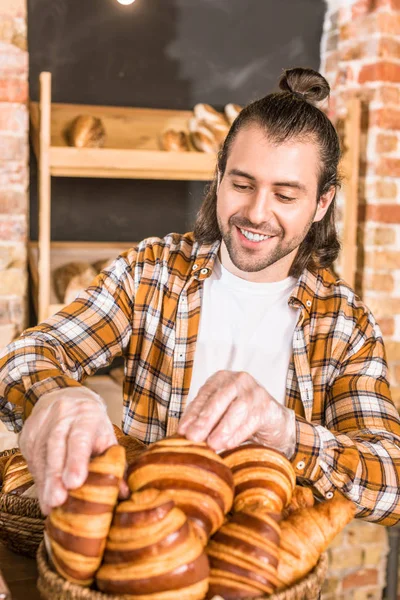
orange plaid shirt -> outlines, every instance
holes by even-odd
[[[174,433],[184,409],[190,385],[202,299],[202,281],[211,274],[220,243],[209,246],[198,245],[190,233],[185,235],[171,234],[163,239],[149,238],[120,256],[70,305],[40,325],[26,331],[4,350],[0,358],[0,417],[9,427],[18,431],[35,403],[43,394],[63,387],[80,386],[84,379],[112,362],[114,357],[123,356],[125,360],[125,378],[123,388],[123,431],[148,443]],[[328,499],[336,488],[356,504],[358,517],[391,526],[400,519],[400,424],[398,414],[391,400],[383,342],[380,330],[370,312],[347,285],[324,269],[313,274],[306,270],[299,279],[288,304],[301,308],[293,339],[293,356],[288,370],[286,405],[296,411],[297,445],[292,461],[300,482],[312,486],[314,492]]]

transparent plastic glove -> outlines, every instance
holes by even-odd
[[[244,372],[218,371],[207,380],[186,410],[179,424],[178,433],[193,441],[205,441],[217,452],[235,447],[247,441],[252,441],[273,447],[282,452],[289,458],[294,454],[296,441],[295,412],[280,404],[249,374]]]
[[[88,474],[88,465],[90,457],[101,453],[117,442],[104,402],[101,397],[85,387],[56,390],[44,395],[37,402],[23,427],[19,439],[20,449],[28,463],[28,467],[34,478],[42,512],[47,515],[53,507],[61,505],[67,499],[67,490],[76,488],[83,484]]]

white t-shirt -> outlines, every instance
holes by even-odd
[[[234,275],[224,268],[217,259],[212,274],[204,282],[200,322],[191,383],[187,401],[187,405],[196,396],[199,389],[211,375],[220,370],[245,371],[249,373],[280,403],[285,403],[287,374],[292,352],[292,340],[298,317],[298,310],[287,305],[289,298],[296,284],[296,279],[291,277],[278,282],[268,283],[249,282]]]

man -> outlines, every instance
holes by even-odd
[[[327,97],[330,88],[322,76],[308,69],[291,69],[280,80],[281,93],[271,94],[245,108],[233,125],[219,157],[217,174],[198,216],[193,234],[148,239],[119,257],[74,303],[41,325],[26,332],[5,350],[0,366],[0,408],[3,420],[18,431],[27,417],[19,442],[37,483],[43,512],[64,502],[68,489],[79,486],[86,478],[88,458],[116,442],[102,400],[79,383],[121,354],[125,359],[123,431],[148,442],[178,432],[195,441],[205,441],[217,451],[252,440],[280,449],[292,462],[299,480],[327,499],[338,489],[356,504],[358,516],[390,526],[399,520],[400,423],[390,396],[382,337],[374,318],[349,287],[328,270],[340,250],[335,231],[334,201],[338,182],[339,141],[330,121],[313,103]]]

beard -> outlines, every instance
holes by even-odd
[[[313,223],[315,212],[309,220],[301,232],[289,240],[285,240],[285,232],[281,227],[273,230],[268,223],[256,226],[245,217],[231,216],[228,221],[228,225],[224,227],[218,215],[217,217],[219,228],[230,258],[235,267],[244,272],[259,272],[276,263],[297,249],[305,239]],[[267,248],[263,253],[261,246],[258,252],[256,248],[252,249],[243,247],[237,239],[235,227],[249,229],[275,237],[278,241],[271,250]]]

